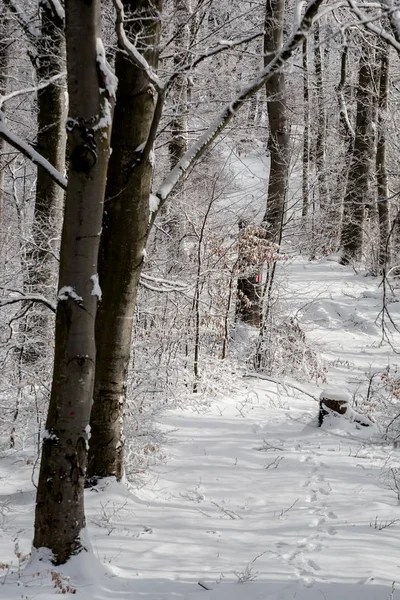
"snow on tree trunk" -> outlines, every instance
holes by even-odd
[[[83,549],[82,531],[85,526],[84,505],[84,488],[95,363],[95,322],[97,299],[94,276],[97,272],[97,261],[108,160],[110,151],[111,103],[115,90],[115,81],[107,66],[104,49],[100,37],[100,0],[83,3],[78,0],[66,0],[66,34],[69,104],[69,116],[66,124],[68,136],[69,172],[61,246],[58,301],[56,319],[54,369],[49,409],[46,423],[37,493],[33,547],[37,549],[45,547],[51,550],[53,563],[61,564]]]
[[[289,171],[289,136],[286,99],[285,78],[283,71],[279,70],[271,76],[266,83],[267,105],[269,124],[269,132],[268,147],[270,154],[270,169],[268,187],[267,207],[263,220],[271,240],[279,244],[285,211]],[[267,0],[266,9],[264,44],[264,61],[265,67],[269,64],[275,55],[283,47],[283,32],[285,9],[285,0]]]
[[[321,211],[326,210],[329,204],[329,195],[327,183],[326,168],[326,155],[325,151],[326,137],[326,118],[324,90],[322,53],[320,39],[319,23],[316,23],[314,30],[314,61],[316,84],[317,108],[317,128],[315,148],[315,162],[317,177],[319,202]]]
[[[390,258],[390,242],[389,237],[390,223],[388,199],[389,198],[388,187],[388,178],[386,164],[386,135],[385,126],[388,98],[389,68],[389,54],[387,44],[383,44],[380,53],[379,93],[378,102],[377,145],[376,154],[376,171],[377,193],[377,201],[379,224],[379,248],[378,263],[381,268],[386,266]]]
[[[302,189],[302,194],[303,198],[302,205],[302,216],[306,217],[308,213],[309,207],[310,184],[309,181],[310,157],[310,118],[309,95],[308,59],[308,44],[307,39],[305,39],[302,46],[303,87],[303,118],[304,122],[303,141],[303,154]]]
[[[374,53],[369,44],[365,43],[362,49],[359,67],[359,77],[357,89],[357,110],[354,147],[350,165],[344,203],[344,210],[341,237],[341,247],[343,251],[342,264],[348,264],[352,259],[361,259],[363,240],[363,229],[365,204],[369,197],[370,188],[369,184],[373,146],[373,141],[371,115],[373,86],[373,65]]]
[[[99,277],[103,295],[97,315],[96,326],[97,359],[93,408],[91,416],[91,436],[88,466],[88,479],[93,482],[99,477],[114,476],[120,479],[123,474],[123,431],[127,376],[131,350],[133,321],[134,317],[138,284],[145,257],[145,250],[149,226],[149,202],[152,174],[152,156],[143,157],[143,151],[153,119],[155,105],[154,90],[146,70],[132,63],[122,51],[116,57],[116,72],[119,82],[114,119],[111,145],[113,149],[109,164],[105,207],[99,257]],[[138,16],[126,23],[127,36],[138,41],[138,48],[151,67],[157,68],[161,2],[148,1],[124,0],[123,5],[127,14]]]
[[[9,49],[10,41],[8,37],[8,32],[9,28],[8,23],[8,16],[6,8],[3,6],[0,12],[0,95],[5,95],[7,84],[7,77],[9,57]],[[6,225],[5,221],[4,202],[5,167],[6,161],[3,155],[5,143],[3,138],[0,137],[0,258],[0,270],[3,266],[3,257],[5,257],[5,229]]]

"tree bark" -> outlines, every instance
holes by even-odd
[[[28,251],[28,270],[27,285],[30,293],[50,295],[55,286],[57,263],[55,256],[58,252],[61,232],[64,191],[49,175],[45,169],[38,165],[35,203],[32,230],[33,245]],[[38,114],[37,119],[38,129],[36,150],[62,174],[65,168],[65,145],[66,141],[65,124],[66,111],[65,92],[62,82],[58,81],[39,90],[37,96]],[[41,24],[41,35],[36,42],[37,58],[37,80],[39,84],[49,79],[62,71],[65,58],[64,23],[62,16],[53,11],[51,4],[43,2],[40,6]],[[33,315],[29,315],[26,334],[35,330],[34,343],[28,343],[24,350],[24,359],[31,363],[46,354],[51,324],[47,311],[40,309]]]
[[[188,74],[184,71],[176,77],[169,96],[172,107],[171,136],[169,143],[169,152],[171,168],[173,169],[188,149]],[[179,271],[185,257],[182,251],[182,240],[185,236],[186,223],[178,202],[172,202],[167,205],[164,210],[166,221],[163,227],[168,234],[170,242],[166,250],[169,255],[169,261],[168,273]],[[174,10],[174,31],[173,68],[178,71],[187,60],[190,37],[190,17],[191,9],[189,0],[173,0]],[[180,196],[180,200],[184,202],[184,181],[175,190],[174,197]]]
[[[261,293],[262,289],[261,274],[262,266],[254,264],[248,259],[246,249],[248,245],[247,239],[247,232],[254,228],[247,220],[240,220],[239,225],[238,263],[239,275],[237,283],[236,317],[239,317],[243,322],[258,328],[261,322]]]
[[[100,1],[84,2],[77,0],[65,0],[69,106],[69,115],[67,123],[69,158],[69,173],[61,247],[58,302],[56,320],[54,367],[49,410],[46,424],[36,502],[34,548],[47,548],[51,550],[53,563],[61,564],[83,549],[82,530],[85,526],[84,505],[84,486],[95,363],[95,320],[98,291],[97,280],[97,261],[108,160],[110,149],[109,143],[114,79],[106,65],[104,48],[101,41],[100,14]]]
[[[283,223],[286,206],[286,200],[289,171],[289,138],[285,82],[285,78],[282,69],[272,75],[266,84],[268,118],[270,131],[269,133],[268,146],[270,153],[270,171],[269,175],[267,207],[263,220],[271,241],[279,242],[280,234]],[[283,47],[283,32],[285,9],[285,0],[266,0],[266,10],[264,44],[264,66],[268,65],[276,53]]]
[[[388,101],[389,67],[389,52],[386,44],[382,44],[382,48],[379,53],[380,57],[379,89],[378,104],[377,135],[376,164],[377,201],[379,224],[379,245],[378,264],[381,269],[385,267],[390,260],[390,242],[389,238],[390,226],[390,220],[388,199],[389,195],[388,190],[388,180],[386,164],[386,136],[385,125]]]
[[[354,147],[350,164],[344,202],[344,210],[341,234],[342,264],[347,264],[352,260],[361,259],[363,239],[363,228],[365,204],[369,196],[369,183],[372,157],[373,153],[373,141],[371,117],[372,106],[373,66],[374,54],[369,45],[365,44],[362,49],[359,65],[359,77],[357,91],[357,110]]]
[[[302,46],[303,87],[303,112],[304,110],[303,123],[303,159],[302,194],[303,198],[302,207],[302,218],[306,217],[308,213],[310,188],[309,181],[310,157],[310,142],[309,138],[310,134],[309,80],[308,73],[308,46],[307,39],[305,39]]]
[[[55,275],[55,260],[47,248],[57,251],[59,245],[57,241],[61,233],[64,192],[42,167],[38,166],[33,227],[33,237],[36,247],[34,254],[35,264],[30,275],[30,281],[34,292],[42,293],[44,288]],[[66,140],[65,125],[66,110],[65,91],[61,82],[55,82],[38,91],[38,130],[36,150],[54,166],[61,174],[65,171],[65,144]],[[42,3],[41,8],[41,36],[37,45],[38,57],[37,78],[39,84],[49,79],[54,75],[62,71],[65,57],[64,24],[58,15],[53,13],[48,3]]]
[[[7,84],[10,39],[9,38],[9,25],[8,21],[9,17],[8,12],[4,5],[0,10],[0,95],[5,95]],[[3,247],[5,243],[5,227],[4,196],[5,192],[4,187],[5,180],[4,175],[5,160],[4,156],[5,144],[4,139],[0,137],[0,255],[1,259],[0,266],[0,270],[3,266],[3,258],[5,254]]]
[[[171,139],[169,143],[169,150],[172,169],[187,150],[188,146],[188,94],[187,73],[182,73],[177,76],[175,80],[171,95],[173,116],[171,122]],[[190,40],[190,6],[188,0],[173,0],[175,12],[174,55],[173,61],[174,69],[178,69],[185,61]]]
[[[319,24],[316,22],[314,30],[314,61],[316,81],[317,111],[317,130],[315,148],[315,163],[317,175],[320,211],[323,211],[329,206],[329,195],[326,174],[326,156],[325,152],[326,134],[326,118],[324,94],[323,67],[322,54],[320,40]],[[322,218],[324,218],[324,213],[322,212]]]
[[[121,50],[116,57],[115,69],[119,82],[114,119],[111,145],[113,149],[109,165],[105,207],[99,257],[99,277],[103,295],[97,315],[96,330],[97,358],[93,408],[91,416],[91,436],[88,465],[88,480],[94,483],[100,477],[115,476],[118,480],[123,476],[124,422],[124,410],[126,398],[126,384],[131,351],[132,331],[138,284],[145,258],[145,250],[149,227],[149,202],[152,174],[151,155],[144,158],[141,150],[148,137],[154,113],[155,103],[154,95],[146,71],[131,62]],[[125,11],[135,17],[126,23],[127,35],[135,40],[138,35],[138,47],[151,67],[157,68],[160,27],[161,0],[123,0]]]

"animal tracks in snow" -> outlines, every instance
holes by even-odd
[[[295,548],[290,548],[289,544],[277,544],[278,549],[284,549],[280,556],[293,570],[295,576],[303,580],[304,585],[311,586],[316,579],[323,580],[320,573],[321,567],[315,559],[315,554],[320,552],[329,544],[328,539],[338,533],[337,529],[330,523],[339,517],[330,509],[330,503],[328,499],[332,492],[332,487],[325,475],[321,473],[321,469],[328,470],[330,468],[313,456],[305,455],[300,457],[300,462],[311,466],[311,473],[303,483],[301,487],[309,492],[305,500],[306,506],[304,506],[310,516],[309,527],[312,531],[309,536],[300,538],[295,544]]]

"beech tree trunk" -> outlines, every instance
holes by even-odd
[[[388,180],[386,164],[386,135],[385,126],[388,98],[389,68],[389,52],[386,44],[382,44],[382,48],[379,52],[380,63],[379,84],[378,109],[377,132],[376,167],[377,197],[377,201],[379,224],[379,247],[378,264],[381,269],[385,267],[390,260],[390,242],[389,238],[390,226],[390,220],[388,200],[389,195],[388,190]]]
[[[151,189],[152,169],[151,154],[144,156],[141,149],[148,137],[154,113],[155,98],[146,72],[128,59],[124,52],[120,51],[116,55],[115,71],[119,81],[114,119],[111,145],[113,149],[109,164],[105,207],[99,257],[99,277],[103,295],[97,315],[96,326],[97,357],[93,407],[91,417],[91,434],[88,468],[88,480],[94,484],[99,477],[115,476],[118,480],[123,476],[124,422],[124,411],[126,396],[126,385],[131,349],[133,324],[138,284],[145,258],[145,250],[149,227],[149,198]],[[135,16],[124,25],[128,36],[137,41],[138,48],[152,67],[157,68],[160,27],[161,0],[124,0],[123,4],[127,14]]]
[[[263,221],[271,241],[280,242],[280,236],[285,213],[289,168],[289,138],[285,82],[285,78],[282,69],[271,77],[266,84],[268,118],[270,131],[269,132],[268,146],[270,153],[270,171],[269,176],[267,206]],[[266,67],[283,44],[283,31],[285,8],[285,0],[267,0],[266,5],[265,33],[264,38],[264,63]]]
[[[175,79],[169,98],[172,105],[171,136],[169,143],[169,152],[171,168],[173,169],[188,149],[188,78],[187,73],[181,73]],[[169,256],[169,261],[168,273],[179,271],[185,257],[182,251],[182,241],[185,235],[186,223],[180,205],[184,199],[184,182],[182,182],[175,191],[174,196],[179,198],[181,202],[173,202],[163,207],[166,221],[163,227],[168,233],[170,242],[167,249]],[[190,17],[191,9],[189,0],[173,0],[174,10],[174,35],[173,64],[174,70],[178,70],[187,60],[190,41]]]
[[[303,200],[302,205],[302,216],[306,218],[309,208],[309,199],[310,191],[309,180],[310,158],[310,142],[309,138],[310,134],[310,118],[309,95],[308,59],[308,46],[307,39],[305,39],[302,46],[303,87],[303,104],[304,118],[303,145],[303,162],[302,191]]]
[[[32,230],[33,244],[28,253],[28,275],[27,284],[31,293],[36,293],[51,297],[56,282],[57,262],[54,255],[58,253],[61,233],[64,192],[42,167],[38,166],[37,174],[36,193]],[[60,80],[38,91],[37,99],[38,115],[37,120],[38,129],[36,150],[61,173],[65,170],[65,145],[66,141],[65,124],[66,111],[65,90]],[[49,79],[63,70],[65,57],[64,25],[62,16],[53,11],[53,6],[49,3],[42,3],[40,7],[41,23],[41,34],[36,43],[37,57],[37,80],[39,84]],[[34,330],[34,343],[28,343],[24,349],[24,359],[31,363],[46,354],[52,319],[49,318],[48,311],[42,307],[37,307],[33,315],[29,315],[26,327],[25,337]]]
[[[9,16],[6,7],[2,6],[0,10],[0,95],[4,95],[7,88],[7,81],[9,54],[9,49],[10,45],[8,20]],[[5,159],[4,155],[5,145],[4,139],[0,137],[0,268],[2,267],[4,252],[3,248],[5,236],[5,225],[6,227],[4,208],[4,173]]]
[[[319,29],[319,24],[315,22],[314,33],[314,61],[316,81],[317,115],[317,128],[315,148],[315,162],[318,185],[319,202],[321,211],[323,211],[329,206],[329,195],[327,183],[325,147],[326,141],[326,117],[324,91],[323,70],[323,65]]]
[[[346,265],[352,260],[357,260],[361,258],[362,251],[365,204],[369,197],[369,183],[372,157],[373,153],[373,140],[371,119],[373,86],[373,64],[374,54],[369,45],[365,44],[362,50],[359,65],[359,77],[357,91],[357,110],[354,145],[349,171],[344,202],[344,210],[341,235],[341,246],[343,253],[341,262]]]
[[[43,286],[49,285],[49,280],[54,279],[56,262],[48,249],[57,251],[59,244],[57,240],[61,233],[64,192],[47,173],[43,168],[38,167],[33,227],[33,236],[36,247],[34,251],[35,264],[30,274],[30,279],[36,293],[43,292]],[[66,140],[65,125],[66,108],[65,91],[61,82],[56,82],[38,91],[38,131],[36,149],[45,158],[62,174],[65,168],[65,144]],[[64,24],[58,15],[52,12],[50,4],[44,3],[41,6],[41,36],[38,42],[38,60],[37,75],[38,83],[45,81],[62,71],[64,67],[63,63],[65,58]]]
[[[85,526],[84,505],[84,486],[95,363],[95,320],[98,291],[97,280],[97,261],[108,160],[113,90],[110,83],[115,85],[112,74],[108,71],[100,35],[100,0],[83,3],[79,0],[65,0],[69,109],[67,124],[69,157],[69,172],[61,247],[58,301],[56,317],[55,350],[52,387],[43,446],[36,504],[34,547],[51,549],[53,564],[61,564],[83,549],[81,533]]]
[[[171,122],[171,138],[169,144],[170,161],[173,168],[186,151],[188,147],[188,94],[187,73],[182,73],[176,77],[170,97],[172,101],[172,108],[173,114]],[[174,38],[174,54],[173,63],[175,70],[185,62],[190,39],[190,9],[189,0],[173,0],[175,13],[174,18],[175,27]]]

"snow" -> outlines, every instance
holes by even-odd
[[[110,67],[107,62],[106,57],[104,46],[101,38],[96,38],[97,63],[104,77],[105,86],[107,91],[110,98],[115,98],[118,84],[118,79],[112,71]]]
[[[160,200],[159,197],[154,194],[150,194],[149,201],[149,208],[151,213],[157,212],[159,205]]]
[[[52,12],[54,11],[59,21],[63,23],[65,18],[65,12],[59,0],[42,0],[43,3],[47,3],[50,10]]]
[[[90,278],[93,284],[93,288],[91,294],[92,295],[97,296],[98,300],[101,301],[102,297],[102,291],[99,283],[99,279],[98,274],[96,274],[90,277]]]
[[[328,400],[328,399],[346,402],[351,402],[352,398],[349,392],[345,390],[341,390],[336,388],[327,388],[322,391],[320,395],[320,400]]]
[[[70,298],[79,303],[83,302],[83,298],[76,293],[75,289],[71,286],[64,286],[59,290],[57,298],[61,301],[65,301],[69,298]]]
[[[321,428],[317,427],[318,402],[292,386],[290,377],[283,382],[243,377],[235,372],[221,397],[202,397],[195,406],[171,410],[163,415],[162,426],[168,437],[164,461],[140,479],[140,485],[104,480],[99,488],[85,491],[89,543],[82,533],[86,550],[62,567],[49,565],[48,549],[39,549],[25,568],[32,538],[35,490],[31,481],[34,450],[4,451],[0,462],[1,493],[0,498],[0,587],[2,597],[11,600],[24,598],[47,600],[66,589],[65,597],[92,600],[139,598],[146,600],[197,600],[204,597],[210,600],[342,600],[400,600],[396,582],[400,562],[399,529],[400,509],[397,493],[387,474],[400,468],[400,452],[378,435],[378,426],[362,427],[351,419],[330,415]],[[301,388],[315,397],[332,390],[344,398],[366,388],[370,371],[376,373],[398,360],[389,345],[380,344],[381,332],[376,320],[382,302],[378,280],[355,274],[353,270],[327,260],[311,262],[299,258],[286,261],[278,275],[285,284],[284,301],[327,364],[327,383],[301,382]],[[399,319],[400,303],[390,304],[394,321]],[[398,347],[400,335],[392,331],[391,342]],[[22,554],[19,559],[15,552],[15,539]],[[68,287],[59,292],[70,296],[72,288]],[[242,333],[244,344],[250,332]]]

